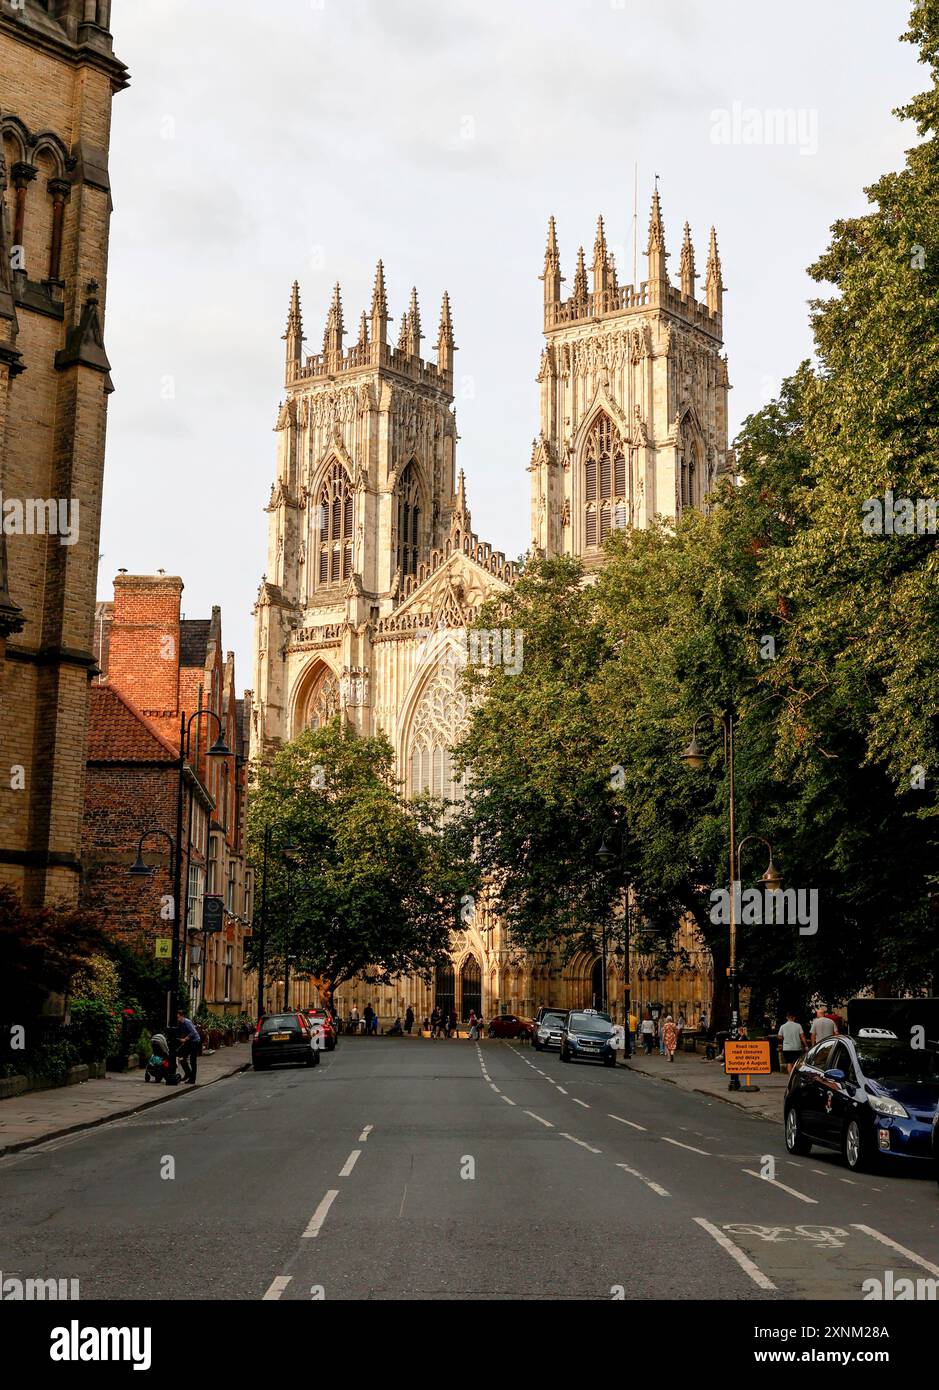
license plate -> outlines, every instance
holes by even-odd
[[[271,1041],[286,1041],[290,1040],[291,1034],[288,1032],[277,1033],[271,1034]]]

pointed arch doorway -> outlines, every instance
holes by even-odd
[[[482,1012],[482,977],[480,964],[475,956],[468,956],[461,966],[460,974],[461,994],[461,1017],[463,1021],[467,1021],[472,1010],[479,1017]]]

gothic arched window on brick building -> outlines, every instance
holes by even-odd
[[[322,585],[336,583],[349,578],[352,571],[353,545],[353,498],[350,479],[344,467],[337,461],[329,470],[320,489],[317,524],[318,528],[317,544],[319,553],[318,568],[318,583]]]
[[[601,412],[595,419],[588,435],[583,454],[584,514],[584,545],[592,550],[601,546],[611,530],[625,529],[630,522],[629,484],[626,447],[608,415]]]
[[[461,802],[464,794],[463,779],[455,773],[450,752],[462,734],[468,714],[468,699],[461,682],[462,667],[455,653],[448,652],[442,659],[434,675],[424,689],[413,719],[409,753],[410,791],[412,795],[428,794],[450,802]]]
[[[415,575],[417,571],[419,549],[420,491],[416,466],[412,460],[403,471],[396,490],[397,504],[396,514],[397,526],[397,564],[402,576]]]

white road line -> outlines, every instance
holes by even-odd
[[[779,1188],[784,1191],[809,1204],[818,1204],[816,1199],[810,1197],[789,1186],[774,1179],[765,1178],[757,1171],[746,1169],[742,1169],[742,1171],[767,1184]]]
[[[529,1110],[525,1110],[524,1113],[530,1116],[546,1127],[554,1127],[552,1123]]]
[[[814,1168],[810,1171],[820,1175],[829,1176],[830,1174],[828,1170],[823,1170]]]
[[[363,1142],[367,1141],[368,1137],[374,1126],[370,1124],[364,1127],[359,1137],[359,1142]]]
[[[664,1187],[649,1179],[640,1172],[623,1163],[618,1163],[617,1166],[636,1178],[658,1195],[669,1198],[670,1194]]]
[[[333,1202],[339,1194],[339,1189],[330,1189],[325,1195],[319,1204],[303,1234],[303,1238],[310,1238],[317,1237]]]
[[[852,1223],[853,1228],[871,1237],[900,1254],[913,1263],[927,1270],[935,1276],[939,1276],[939,1267],[873,1228],[859,1223]]]
[[[713,1156],[709,1151],[705,1151],[699,1148],[677,1141],[666,1136],[661,1136],[663,1142],[667,1142],[675,1146],[706,1156]]]
[[[503,1101],[513,1106],[517,1103],[515,1102],[503,1094],[502,1097]]]
[[[853,1180],[841,1177],[839,1180],[850,1185],[860,1185],[853,1181]]]
[[[494,1083],[490,1082],[490,1086],[496,1094],[501,1094],[500,1090]]]
[[[559,1092],[560,1093],[566,1095],[569,1093],[566,1090],[555,1083]]]
[[[590,1108],[589,1104],[584,1102],[577,1098],[573,1098],[574,1103],[580,1104],[583,1108]]]
[[[641,1131],[646,1132],[646,1127],[619,1116],[608,1112],[608,1117],[626,1125]]]
[[[735,1244],[725,1233],[705,1219],[699,1217],[692,1220],[710,1234],[716,1241],[738,1264],[759,1287],[767,1291],[775,1291],[776,1287],[740,1247]]]
[[[582,1140],[566,1132],[558,1132],[564,1137],[595,1154],[600,1154],[602,1151],[593,1147]]]
[[[339,1176],[343,1178],[350,1175],[357,1161],[361,1154],[361,1150],[357,1149],[351,1152],[343,1167],[340,1171]]]
[[[262,1301],[275,1301],[280,1299],[282,1293],[291,1281],[292,1276],[279,1276],[274,1279],[269,1287],[262,1297]]]

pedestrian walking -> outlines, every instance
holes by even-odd
[[[181,1010],[177,1010],[177,1032],[178,1038],[177,1053],[183,1072],[185,1084],[196,1084],[197,1060],[201,1047],[201,1036],[193,1023]]]
[[[435,1005],[430,1018],[430,1033],[432,1040],[437,1038],[440,1025],[440,1009]]]
[[[408,1005],[405,1015],[405,1032],[409,1035],[411,1034],[415,1018],[413,1007]]]
[[[813,1045],[837,1035],[839,1031],[837,1024],[826,1012],[824,1005],[816,1008],[816,1016],[812,1021],[810,1032],[811,1041]]]
[[[359,1033],[360,1023],[360,1014],[357,1005],[353,1004],[350,1014],[350,1033],[355,1034]]]
[[[450,1012],[448,1020],[448,1037],[458,1036],[458,1021],[457,1014],[454,1007]]]
[[[475,1010],[471,1009],[468,1022],[469,1022],[469,1038],[475,1040],[479,1038],[478,1025]]]
[[[678,1045],[679,1035],[678,1028],[670,1014],[666,1017],[662,1033],[662,1040],[663,1050],[670,1062],[674,1062],[674,1056]]]
[[[787,1015],[787,1021],[780,1026],[778,1034],[784,1062],[786,1063],[787,1073],[791,1073],[795,1062],[802,1056],[802,1051],[808,1044],[800,1024],[795,1019],[795,1014],[790,1011]]]
[[[641,1037],[646,1056],[651,1055],[655,1039],[655,1023],[649,1010],[648,1009],[641,1023]]]
[[[363,1018],[365,1026],[365,1032],[369,1037],[372,1033],[372,1022],[374,1018],[374,1011],[370,1002],[367,1003],[363,1012]]]

